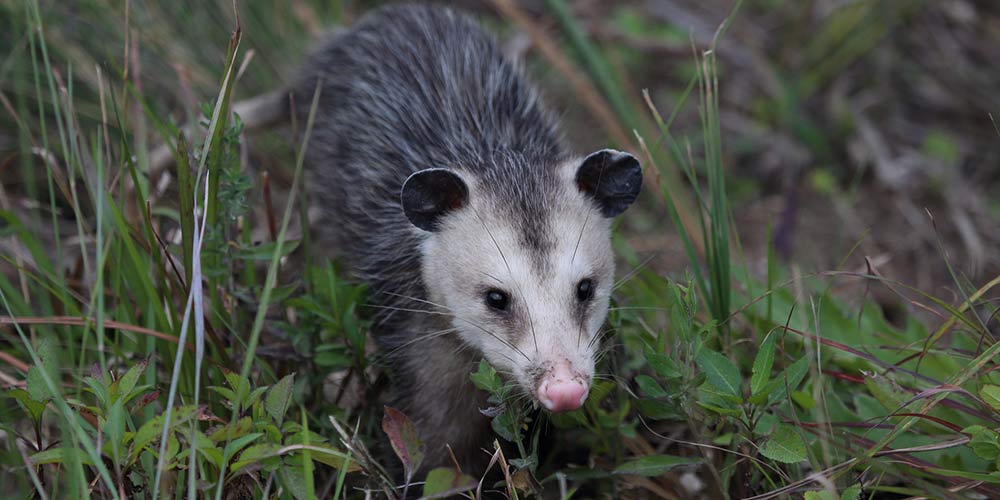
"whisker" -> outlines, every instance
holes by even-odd
[[[653,254],[648,256],[634,268],[613,284],[612,291],[616,290],[626,282],[630,279],[637,275],[641,270],[651,262],[656,255]]]
[[[510,348],[522,356],[527,360],[530,361],[530,358],[512,343],[502,338],[496,334],[477,324],[468,320],[463,318],[455,317],[456,320],[464,321],[472,326],[477,328],[490,335],[497,340],[502,344]]]
[[[521,302],[525,304],[525,309],[528,316],[530,329],[531,329],[532,337],[536,354],[538,351],[538,347],[533,320],[530,309],[530,307],[524,299],[522,294],[519,291],[519,295],[521,296]]]
[[[450,328],[420,335],[416,338],[406,342],[386,352],[384,356],[391,356],[403,349],[419,342],[434,339],[458,331],[458,328]]]
[[[368,307],[376,309],[404,312],[408,312],[432,315],[441,316],[451,316],[451,313],[445,312],[411,308],[407,308],[395,306],[372,304],[364,304],[364,307]]]
[[[661,311],[666,312],[670,309],[666,307],[650,306],[617,306],[615,307],[609,307],[608,310],[611,311],[619,311],[642,310],[646,310]]]
[[[582,237],[584,233],[586,227],[589,221],[592,211],[588,211],[582,226],[575,245],[574,250],[571,257],[571,266],[575,261],[575,257],[582,241]]]
[[[410,300],[417,302],[426,304],[441,308],[450,311],[452,310],[447,306],[430,301],[429,300],[420,298],[387,291],[383,291],[380,293],[387,295],[393,296]]]
[[[494,280],[503,286],[504,282],[503,281],[489,273],[481,270],[478,270],[479,273],[484,275]]]
[[[603,328],[597,331],[588,343],[587,347],[588,349],[592,348],[599,343],[602,338],[602,336],[612,331],[611,328]]]
[[[513,364],[515,363],[514,359],[501,352],[497,352],[496,354],[498,354],[501,356],[502,356],[508,360]]]

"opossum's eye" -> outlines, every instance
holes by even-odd
[[[508,294],[500,290],[492,289],[487,292],[485,299],[487,305],[491,308],[500,311],[506,311],[509,306],[509,298]]]
[[[577,286],[577,297],[580,302],[584,302],[589,300],[593,297],[594,293],[594,285],[591,279],[587,278],[580,281]]]

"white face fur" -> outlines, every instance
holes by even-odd
[[[614,276],[614,257],[610,244],[610,219],[604,217],[594,202],[576,187],[573,179],[578,161],[560,168],[563,179],[560,192],[554,194],[548,211],[551,248],[530,248],[523,240],[521,228],[515,227],[510,219],[500,217],[493,200],[481,195],[474,182],[468,182],[469,203],[442,221],[442,227],[426,239],[423,248],[423,275],[431,301],[445,306],[453,317],[453,325],[465,343],[477,348],[492,365],[515,380],[530,394],[535,395],[540,378],[556,363],[565,363],[588,387],[594,375],[596,353],[600,346],[596,336],[605,320]]]
[[[513,199],[495,186],[478,186],[476,177],[460,170],[431,169],[414,174],[403,186],[402,201],[407,218],[425,235],[421,246],[424,282],[429,301],[443,307],[451,317],[453,327],[465,344],[478,350],[497,370],[516,381],[528,394],[553,412],[578,408],[585,399],[594,375],[600,330],[605,320],[614,278],[614,257],[610,242],[610,220],[634,201],[641,186],[641,168],[631,155],[607,149],[590,156],[558,165],[555,178],[529,196],[545,199]]]

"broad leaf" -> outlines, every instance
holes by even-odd
[[[806,460],[806,445],[802,438],[795,430],[792,426],[785,424],[780,424],[771,435],[767,442],[761,447],[760,451],[762,455],[773,460],[785,463],[796,463]]]
[[[697,357],[696,362],[698,366],[705,375],[708,382],[725,394],[740,397],[740,376],[738,368],[727,358],[721,354],[706,348],[701,350]]]
[[[11,389],[6,393],[11,397],[18,401],[29,415],[34,422],[38,422],[40,419],[46,407],[46,403],[33,400],[28,392],[23,389]]]
[[[477,371],[471,374],[471,379],[475,386],[492,394],[499,392],[502,386],[502,382],[499,378],[494,368],[484,360],[481,360]]]
[[[664,397],[668,395],[667,391],[660,386],[655,379],[646,375],[636,375],[636,381],[643,393],[647,396],[653,398],[657,398]]]
[[[661,353],[648,353],[646,356],[647,361],[651,368],[661,377],[668,380],[681,377],[682,373],[676,362],[670,357]]]
[[[294,374],[289,374],[283,378],[269,389],[265,401],[265,409],[270,416],[276,423],[280,425],[285,414],[286,413],[291,401]]]
[[[394,408],[386,406],[382,424],[383,431],[388,435],[392,448],[403,464],[408,483],[414,472],[419,469],[424,457],[423,444],[412,421],[404,414]]]
[[[795,390],[808,373],[809,361],[807,357],[802,357],[791,365],[786,368],[782,373],[778,373],[775,378],[770,381],[765,391],[771,395],[768,398],[768,403],[773,404],[785,399],[789,390]]]
[[[758,395],[767,385],[773,365],[775,349],[775,345],[778,335],[776,331],[771,331],[764,339],[756,356],[753,364],[750,385],[752,395]]]
[[[1000,411],[1000,386],[996,385],[988,384],[982,387],[979,393],[983,400],[995,410]]]
[[[426,499],[443,498],[448,498],[463,492],[471,490],[477,486],[477,481],[469,475],[461,473],[452,468],[436,468],[429,472],[425,481],[422,498]]]
[[[149,362],[148,358],[137,363],[128,369],[125,373],[112,387],[112,397],[123,398],[127,398],[135,387],[140,377],[147,367]]]

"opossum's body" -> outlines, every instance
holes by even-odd
[[[448,464],[447,443],[464,465],[480,462],[489,443],[489,420],[479,412],[486,402],[468,379],[480,359],[486,358],[550,411],[577,409],[585,398],[593,373],[597,331],[604,320],[613,277],[613,258],[609,242],[609,220],[634,200],[642,180],[637,162],[627,154],[606,150],[583,159],[566,153],[554,120],[543,108],[519,69],[505,59],[493,40],[472,21],[447,9],[397,5],[370,14],[348,31],[333,36],[310,58],[292,88],[298,116],[305,117],[318,81],[322,93],[307,153],[312,199],[323,211],[318,229],[360,278],[371,285],[371,300],[377,308],[374,334],[392,372],[396,404],[415,421],[428,451],[424,468]]]

